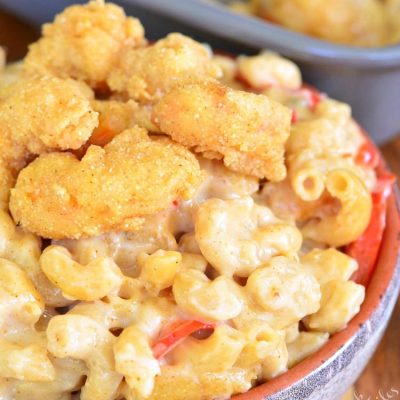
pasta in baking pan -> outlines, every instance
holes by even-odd
[[[384,227],[377,231],[373,218],[384,221],[384,205],[393,179],[376,173],[379,155],[352,118],[350,106],[333,100],[304,84],[298,66],[272,52],[235,58],[214,54],[210,48],[181,34],[172,34],[152,44],[147,43],[141,23],[110,2],[95,1],[70,7],[43,28],[43,37],[31,46],[25,60],[16,65],[5,65],[0,52],[0,379],[0,398],[7,400],[135,400],[199,400],[226,399],[276,377],[320,349],[332,335],[345,328],[363,304],[367,282],[353,278],[358,270],[370,274]],[[364,241],[375,245],[365,249]]]
[[[256,15],[272,23],[279,24],[291,30],[312,36],[335,43],[361,47],[382,47],[397,44],[400,40],[399,22],[400,15],[399,0],[338,0],[328,5],[325,0],[250,0],[246,1],[232,0],[229,5],[233,10],[242,13]]]

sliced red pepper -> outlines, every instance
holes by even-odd
[[[376,147],[368,140],[365,141],[365,142],[360,148],[357,154],[355,159],[356,163],[361,164],[368,167],[375,168],[378,166],[380,160],[380,156],[378,151]]]
[[[353,121],[358,127],[365,139],[365,142],[361,146],[355,158],[355,162],[362,165],[375,169],[379,165],[380,159],[380,154],[377,148],[368,138],[367,132],[355,121]]]
[[[181,342],[190,335],[197,331],[207,329],[215,329],[215,324],[211,323],[207,323],[195,320],[178,320],[166,326],[162,331],[158,339],[152,347],[153,354],[155,358],[159,359],[166,355],[170,351]]]
[[[321,93],[311,86],[307,85],[308,84],[303,84],[303,86],[296,92],[300,95],[305,98],[308,102],[311,109],[311,110],[315,110],[315,109],[320,102],[322,98],[322,97]]]
[[[393,186],[396,181],[396,176],[390,172],[385,170],[378,177],[377,183],[376,183],[374,192],[372,193],[382,193],[384,200],[388,200],[387,199],[390,195],[392,191]]]
[[[294,109],[292,109],[292,113],[291,124],[295,124],[298,120],[298,114],[296,110]]]
[[[347,246],[345,251],[348,255],[357,260],[358,264],[358,270],[352,275],[352,280],[362,285],[367,286],[374,271],[381,243],[386,223],[387,200],[391,192],[393,184],[396,178],[393,174],[384,172],[378,179],[377,185],[372,195],[372,202],[373,202],[370,222],[364,233],[358,239]]]

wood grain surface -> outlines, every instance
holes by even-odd
[[[400,300],[399,300],[388,328],[374,356],[355,386],[355,394],[351,393],[347,395],[346,399],[354,398],[356,400],[373,400],[377,399],[382,400],[391,398],[400,400],[400,394],[396,395],[396,391],[400,392]],[[0,10],[0,45],[6,46],[9,60],[15,60],[22,57],[26,51],[27,44],[36,39],[38,32],[15,18],[8,15]],[[400,136],[382,147],[382,151],[388,163],[392,169],[400,179]]]

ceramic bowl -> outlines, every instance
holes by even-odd
[[[323,348],[284,374],[245,393],[234,397],[235,400],[338,400],[357,379],[374,352],[385,330],[396,302],[400,287],[400,261],[399,256],[400,234],[400,215],[397,188],[388,200],[387,224],[375,272],[366,291],[366,298],[359,313],[349,324],[346,329],[334,335]],[[66,5],[64,0],[53,2],[52,8],[45,9],[43,13],[31,13],[31,21],[37,24],[52,19],[54,13]],[[13,8],[7,0],[8,8]],[[385,168],[382,162],[379,168]],[[6,0],[0,0],[1,5]],[[143,15],[137,15],[142,19]],[[221,44],[216,45],[222,48]]]

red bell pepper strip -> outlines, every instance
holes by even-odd
[[[292,109],[292,113],[291,124],[295,124],[298,120],[298,114],[296,110],[294,109]]]
[[[306,99],[308,102],[311,110],[314,111],[317,106],[320,102],[322,98],[322,96],[320,92],[312,87],[306,84],[303,84],[303,85],[299,90],[295,91],[297,93],[302,97]]]
[[[197,331],[205,329],[214,329],[216,324],[210,323],[205,323],[200,321],[194,320],[178,320],[166,326],[161,333],[158,339],[152,347],[153,354],[156,359],[160,359],[164,356],[187,337]]]
[[[359,151],[357,154],[355,159],[356,163],[361,164],[368,167],[375,168],[378,166],[380,160],[380,156],[378,151],[374,145],[368,140],[366,140],[364,144],[360,147]]]
[[[379,177],[375,189],[372,194],[372,211],[369,225],[363,234],[355,241],[346,246],[345,253],[358,261],[358,270],[352,275],[352,280],[362,285],[367,286],[374,271],[381,243],[386,223],[386,218],[387,200],[391,192],[395,180],[395,176],[389,173],[385,173]]]

